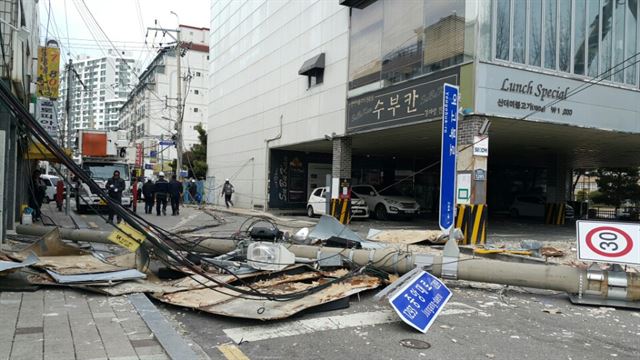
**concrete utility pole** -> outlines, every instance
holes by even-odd
[[[73,63],[70,57],[68,65],[66,69],[67,87],[66,101],[65,105],[66,125],[66,134],[63,133],[66,138],[66,149],[72,149],[71,132],[71,110],[70,112],[73,87],[73,81],[72,77],[74,76],[73,69]],[[72,184],[71,179],[71,175],[69,171],[67,171],[67,190],[65,194],[65,215],[69,215],[70,209],[70,195]],[[64,146],[65,137],[63,137],[62,145]]]
[[[182,84],[181,61],[182,52],[181,31],[179,28],[175,29],[169,29],[158,27],[148,27],[147,30],[161,31],[163,34],[167,34],[173,38],[176,42],[175,48],[177,71],[176,70],[177,80],[177,89],[176,93],[177,105],[177,118],[175,126],[176,132],[176,148],[177,152],[176,167],[176,175],[179,179],[182,166],[183,140],[182,131],[183,111],[182,100]],[[174,11],[170,12],[178,18],[178,16]],[[171,34],[173,33],[177,34],[174,36]]]
[[[457,246],[448,242],[442,255],[420,254],[389,248],[370,250],[363,250],[302,245],[286,245],[288,250],[300,258],[317,259],[334,258],[338,256],[349,259],[355,264],[364,266],[368,264],[390,273],[404,274],[417,267],[424,268],[434,275],[448,279],[472,281],[562,291],[575,296],[579,303],[592,303],[636,308],[640,307],[640,275],[621,271],[604,271],[597,269],[585,270],[573,267],[561,265],[524,264],[474,258],[460,259]],[[61,237],[69,240],[102,243],[110,243],[108,237],[110,233],[104,231],[60,229]],[[223,254],[236,250],[239,246],[236,240],[208,239],[200,242],[192,250],[197,252]],[[19,225],[15,228],[18,234],[41,236],[51,231],[47,226]]]

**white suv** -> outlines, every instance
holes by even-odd
[[[382,220],[386,220],[389,215],[406,215],[412,217],[418,213],[420,209],[419,204],[412,198],[402,195],[391,187],[379,193],[372,185],[356,185],[352,187],[352,192],[356,194],[366,201],[370,212],[374,214],[377,219]]]
[[[307,205],[307,214],[309,217],[313,217],[317,215],[322,215],[326,214],[326,199],[330,196],[328,187],[321,187],[313,190],[309,198]],[[363,199],[359,198],[356,194],[352,193],[351,204],[351,218],[368,218],[369,216],[367,205]]]

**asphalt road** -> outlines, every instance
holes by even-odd
[[[401,322],[385,303],[374,302],[372,297],[376,290],[352,298],[348,309],[302,314],[277,322],[261,322],[223,317],[179,307],[156,303],[177,329],[198,345],[213,359],[233,358],[242,355],[250,359],[518,359],[640,359],[640,312],[602,307],[577,306],[570,303],[566,295],[554,292],[457,281],[446,281],[454,295],[427,334],[420,333]],[[164,228],[187,228],[216,223],[220,219],[225,220],[221,226],[200,231],[224,236],[238,230],[246,217],[217,212],[218,219],[192,208],[184,208],[180,217],[143,215]],[[502,230],[516,241],[527,234],[527,229],[543,229],[531,235],[550,233],[572,242],[570,230],[551,230],[538,224],[526,224],[516,232],[508,228]],[[405,347],[401,343],[404,339],[419,340],[428,344],[429,349],[416,349]],[[96,215],[83,215],[82,219],[103,229],[109,229]],[[385,227],[384,223],[362,222],[355,225],[356,229],[364,230],[369,227]],[[363,319],[370,325],[359,326]]]

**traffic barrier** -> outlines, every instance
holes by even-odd
[[[335,217],[342,224],[350,224],[351,215],[351,204],[350,199],[331,199],[331,216]]]
[[[486,240],[487,224],[487,204],[476,204],[474,205],[458,205],[458,208],[456,220],[456,228],[460,228],[463,233],[463,237],[462,244],[467,245],[485,244]]]
[[[564,225],[565,221],[566,205],[563,203],[550,203],[545,205],[545,224],[556,225]]]

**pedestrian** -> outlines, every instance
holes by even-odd
[[[189,191],[190,199],[190,203],[196,202],[197,189],[197,185],[195,181],[196,180],[192,178],[189,184],[188,193]]]
[[[142,186],[142,193],[144,197],[145,205],[145,214],[151,214],[153,209],[154,201],[154,185],[153,181],[149,178],[146,183]]]
[[[234,192],[234,188],[232,184],[230,183],[229,179],[226,179],[224,184],[222,188],[221,196],[225,196],[225,204],[228,209],[230,203],[232,207],[234,205],[231,199],[232,195]]]
[[[40,178],[41,172],[37,169],[33,171],[31,181],[29,192],[29,207],[34,210],[34,216],[33,221],[41,220],[41,208],[44,198],[46,194],[46,185],[42,179]]]
[[[131,208],[132,212],[136,213],[137,212],[138,192],[139,185],[138,184],[138,178],[134,176],[133,175],[132,193],[132,197]]]
[[[120,177],[120,173],[118,170],[114,170],[112,178],[107,181],[106,186],[107,191],[110,198],[116,203],[121,204],[123,191],[126,189],[126,184],[124,180]],[[108,206],[109,210],[109,214],[108,218],[107,223],[112,224],[115,213],[115,208],[112,206]],[[117,219],[117,223],[122,222],[120,217],[118,214]]]
[[[55,195],[56,204],[58,211],[62,211],[63,202],[64,196],[64,181],[61,179],[59,179],[56,184],[56,197]]]
[[[165,180],[164,176],[165,176],[164,172],[160,172],[158,175],[158,179],[154,186],[154,193],[156,205],[156,212],[157,216],[160,216],[162,210],[162,215],[166,215],[167,201],[167,196],[169,193],[169,183]]]
[[[182,196],[182,192],[183,186],[181,182],[177,180],[176,175],[172,175],[171,180],[169,184],[169,193],[171,201],[172,215],[173,216],[179,215],[179,209],[180,197]]]

